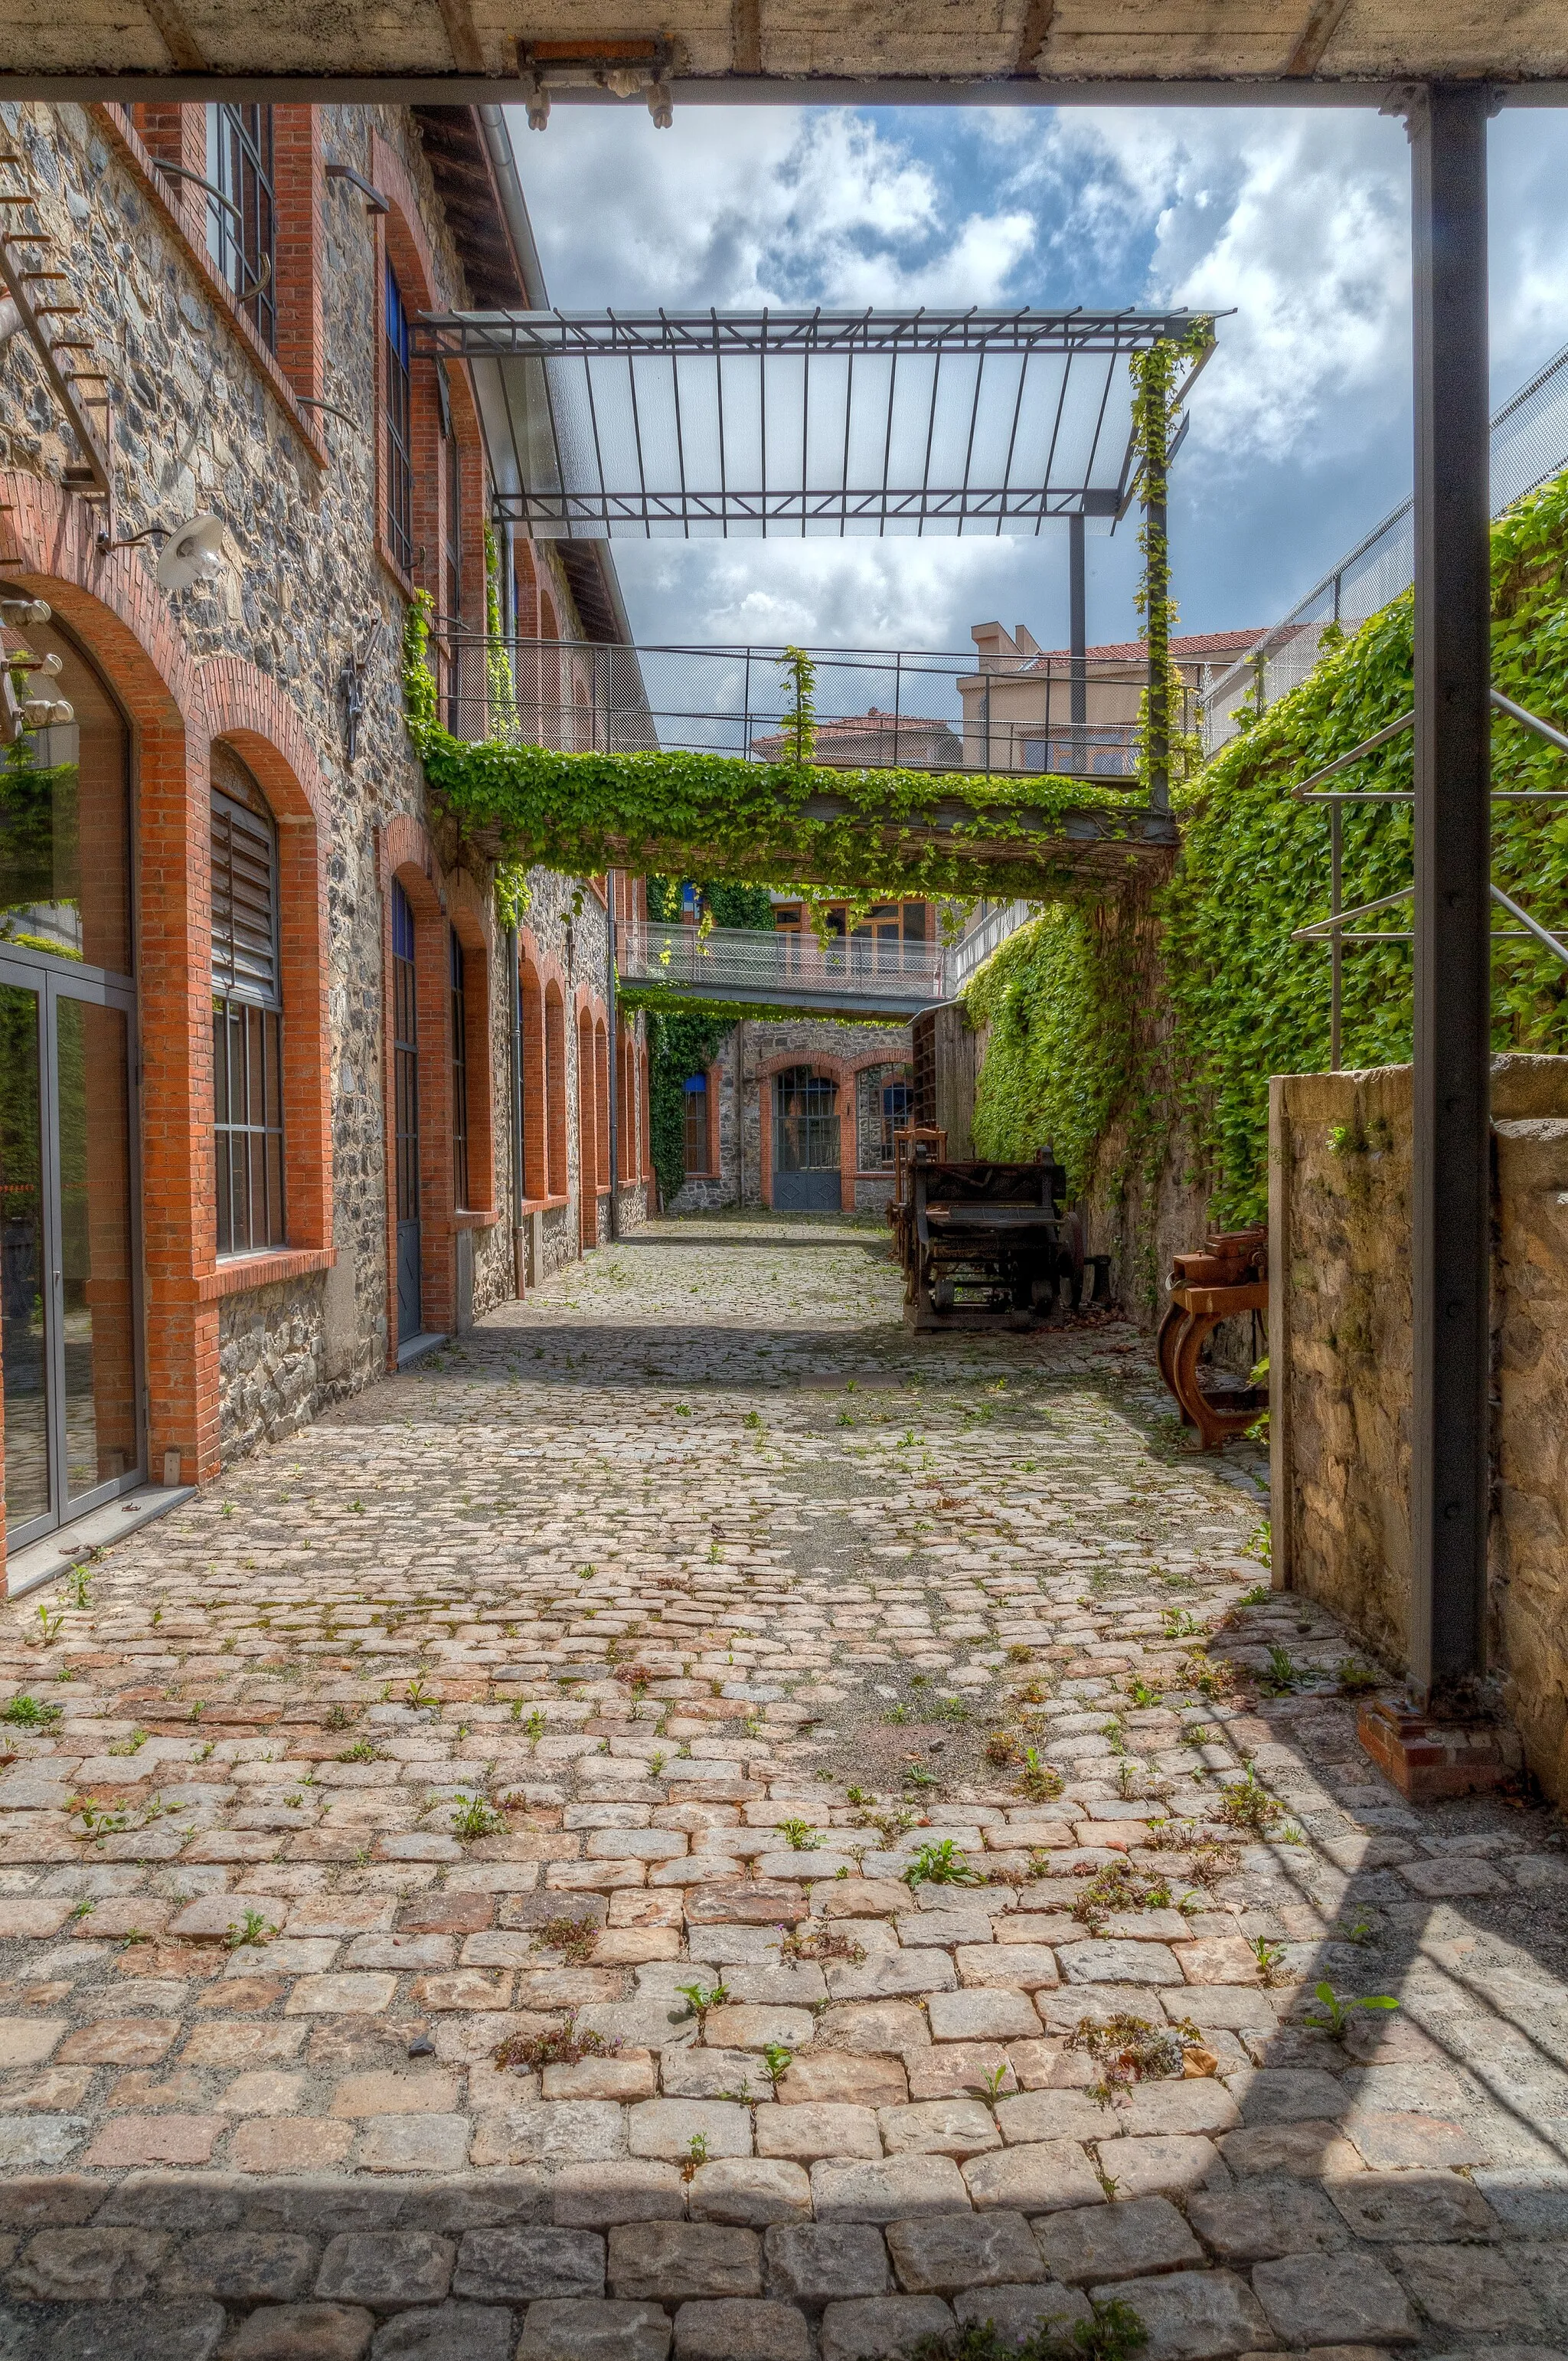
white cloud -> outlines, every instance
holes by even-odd
[[[543,136],[513,115],[515,145],[554,300],[570,306],[646,301],[678,307],[814,301],[826,304],[1177,303],[1230,311],[1199,390],[1179,475],[1179,556],[1184,615],[1193,625],[1253,624],[1281,609],[1409,488],[1409,167],[1403,125],[1361,110],[1011,110],[856,114],[834,109],[680,109],[669,132],[632,109],[558,108]],[[659,635],[961,647],[971,620],[999,612],[1055,638],[1064,622],[1059,535],[1034,541],[620,544],[617,555],[639,625]],[[1495,389],[1502,397],[1568,336],[1568,251],[1560,228],[1568,134],[1558,114],[1506,111],[1491,130]],[[1091,631],[1110,638],[1131,631],[1132,543],[1121,535],[1091,556]]]
[[[1033,212],[1016,205],[952,214],[949,197],[929,167],[874,121],[844,110],[708,109],[680,114],[673,129],[656,133],[645,115],[585,108],[556,110],[545,133],[532,135],[514,112],[513,139],[554,299],[564,303],[654,302],[674,308],[815,302],[836,307],[912,302],[995,302],[1036,235]]]

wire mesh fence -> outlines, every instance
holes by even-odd
[[[1001,659],[963,652],[809,650],[816,667],[813,761],[832,767],[1075,776],[1138,785],[1142,660],[1079,663],[1060,653]],[[794,761],[798,753],[794,681],[783,649],[775,646],[627,646],[585,642],[480,638],[443,630],[439,619],[433,638],[444,719],[457,737],[536,744],[565,752],[695,751],[760,762]],[[1190,689],[1175,697],[1174,727],[1194,727],[1197,694]]]
[[[1208,752],[1215,751],[1235,734],[1238,711],[1264,709],[1303,680],[1317,660],[1323,632],[1332,623],[1352,631],[1410,585],[1414,570],[1413,509],[1409,500],[1385,519],[1223,676],[1203,700],[1203,736]],[[1490,479],[1493,515],[1497,515],[1568,464],[1568,348],[1566,345],[1496,413],[1490,424]]]

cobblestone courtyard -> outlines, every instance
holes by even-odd
[[[1357,1750],[1346,1642],[1319,1612],[1262,1594],[1261,1488],[1179,1449],[1135,1332],[1104,1321],[1028,1336],[909,1339],[879,1227],[718,1217],[652,1224],[233,1474],[78,1579],[4,1609],[0,1688],[0,2361],[526,2360],[871,2361],[991,2320],[1014,2342],[1122,2296],[1146,2325],[1147,2361],[1346,2347],[1530,2356],[1568,2349],[1568,1853],[1522,1798],[1409,1810]]]

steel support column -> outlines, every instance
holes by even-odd
[[[1484,85],[1434,85],[1413,94],[1407,117],[1412,145],[1415,477],[1413,1350],[1410,1672],[1426,1702],[1458,1702],[1484,1664],[1486,1563],[1488,1508],[1489,1079],[1489,572],[1486,135],[1492,96]]]
[[[1080,512],[1069,517],[1069,609],[1071,769],[1080,774],[1087,768],[1087,715],[1085,520]]]

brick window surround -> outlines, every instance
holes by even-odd
[[[546,1159],[546,1202],[565,1202],[569,1194],[567,1039],[566,1005],[563,986],[557,979],[547,978],[543,990],[544,1111],[544,1145]]]
[[[446,881],[447,917],[464,953],[466,1020],[465,1062],[466,1071],[468,1202],[457,1212],[490,1214],[496,1207],[494,1066],[490,1037],[492,953],[489,906],[466,872],[456,873]]]
[[[689,1176],[696,1178],[716,1178],[720,1176],[720,1098],[723,1067],[716,1061],[706,1071],[706,1120],[707,1127],[706,1163],[702,1171]]]
[[[530,930],[519,928],[519,946],[523,1118],[523,1212],[529,1213],[566,1202],[565,1161],[564,994],[556,962],[541,955]]]
[[[491,944],[477,894],[468,880],[444,875],[423,823],[403,813],[388,821],[378,832],[377,863],[382,922],[383,1091],[386,1171],[394,1170],[393,983],[391,918],[393,880],[402,886],[413,917],[416,1018],[419,1061],[419,1144],[422,1327],[425,1333],[451,1333],[456,1314],[456,1234],[463,1229],[488,1228],[495,1224],[494,1131],[488,1014]],[[455,928],[465,947],[468,1011],[467,1055],[470,1194],[484,1192],[484,1203],[460,1209],[454,1203],[450,930]],[[386,1275],[389,1325],[388,1367],[396,1367],[397,1229],[395,1197],[389,1188],[386,1205]]]
[[[319,469],[330,463],[317,412],[298,408],[292,395],[320,399],[324,390],[323,194],[325,188],[320,110],[305,105],[275,105],[272,112],[276,246],[275,280],[277,343],[270,351],[206,251],[206,197],[193,182],[159,172],[158,158],[206,175],[205,115],[203,105],[134,103],[127,108],[111,102],[95,104],[90,111],[184,247],[209,297],[221,306],[267,386],[289,416]]]
[[[411,475],[411,554],[405,567],[389,528],[388,418],[389,374],[386,309],[387,269],[389,264],[408,313],[439,308],[443,296],[434,255],[422,225],[421,195],[400,153],[378,132],[372,132],[368,177],[388,201],[389,212],[376,218],[375,300],[376,408],[375,462],[377,546],[379,555],[405,597],[416,588],[427,589],[442,616],[452,476],[444,428],[443,404],[434,363],[416,359],[411,368],[409,426]],[[462,507],[459,533],[466,622],[473,628],[481,620],[485,557],[483,534],[485,469],[479,420],[465,369],[448,363],[445,377],[445,410],[458,450],[457,489]],[[445,674],[450,653],[444,631],[437,628],[434,651],[438,668]]]
[[[44,479],[18,471],[0,475],[0,553],[19,561],[9,572],[17,588],[48,599],[107,684],[129,723],[137,834],[137,1013],[142,1069],[139,1147],[148,1466],[161,1477],[166,1454],[178,1453],[182,1480],[203,1482],[219,1465],[218,1298],[331,1266],[332,1164],[326,1024],[325,837],[323,790],[309,730],[276,681],[236,656],[197,664],[170,620],[142,551],[98,552],[96,511]],[[288,1101],[290,1246],[219,1266],[215,1253],[209,891],[211,741],[227,741],[258,782],[278,821],[285,1005],[294,1011]]]

